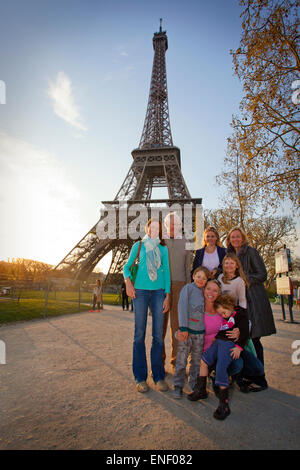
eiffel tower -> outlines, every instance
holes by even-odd
[[[173,145],[169,115],[165,54],[168,48],[168,42],[166,31],[162,31],[162,21],[161,19],[159,32],[154,33],[153,40],[154,56],[149,96],[145,120],[139,147],[131,152],[133,161],[121,187],[113,201],[102,201],[105,206],[115,207],[118,212],[119,201],[125,201],[129,206],[133,204],[144,204],[149,210],[153,205],[162,204],[167,208],[176,203],[180,205],[190,203],[194,208],[196,204],[201,204],[202,199],[192,199],[182,174],[181,167],[180,149]],[[119,229],[118,225],[116,238],[99,239],[96,231],[99,220],[54,269],[53,275],[64,275],[75,280],[86,280],[99,262],[106,254],[112,251],[112,261],[106,278],[106,282],[115,275],[121,273],[129,254],[130,249],[135,240],[119,238]],[[167,188],[169,199],[151,199],[153,188],[163,188]],[[103,213],[100,220],[104,217]]]

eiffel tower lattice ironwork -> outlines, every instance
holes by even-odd
[[[115,205],[120,201],[127,201],[128,205],[139,202],[149,207],[151,203],[164,203],[166,207],[176,203],[183,205],[184,203],[201,204],[201,199],[192,199],[182,174],[181,169],[180,148],[173,146],[169,115],[165,54],[168,47],[168,42],[166,31],[162,31],[161,19],[159,32],[155,33],[153,39],[154,56],[149,96],[145,120],[139,147],[132,151],[133,162],[118,193],[113,201],[106,201],[105,204]],[[99,239],[96,232],[98,221],[79,242],[54,269],[54,274],[65,273],[69,277],[79,280],[87,279],[98,263],[106,254],[112,251],[112,260],[106,280],[113,274],[120,273],[128,257],[129,252],[134,240],[128,239],[119,239],[118,234],[116,239]],[[157,187],[163,187],[167,188],[169,199],[165,200],[151,200],[152,190]]]

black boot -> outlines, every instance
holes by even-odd
[[[230,410],[228,402],[228,388],[224,389],[220,389],[219,392],[219,405],[213,416],[217,419],[219,420],[223,420],[230,414]]]
[[[206,392],[206,387],[207,377],[198,376],[197,378],[197,382],[191,394],[188,394],[187,398],[192,401],[196,401],[200,399],[204,399],[208,397],[207,390]]]
[[[219,398],[219,386],[215,384],[215,375],[211,375],[210,377],[212,382],[212,386],[216,397]]]

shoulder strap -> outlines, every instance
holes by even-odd
[[[137,253],[133,263],[132,262],[132,267],[135,263],[137,259],[139,264],[139,258],[141,247],[142,241],[140,241],[139,244],[138,252]]]
[[[139,258],[142,242],[141,240],[139,243],[139,246],[137,256],[138,261],[139,263]]]

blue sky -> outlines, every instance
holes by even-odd
[[[0,205],[3,223],[0,235],[0,259],[11,257],[24,257],[57,264],[98,220],[100,201],[114,198],[132,162],[131,151],[138,146],[146,113],[153,57],[152,36],[159,28],[159,19],[163,17],[163,30],[167,31],[169,47],[166,55],[170,119],[174,145],[181,148],[182,172],[193,197],[202,197],[204,209],[217,208],[220,190],[215,183],[215,176],[221,171],[232,114],[237,113],[242,93],[241,85],[234,75],[229,51],[238,47],[241,32],[240,15],[241,10],[237,0],[194,1],[80,0],[11,0],[1,4],[0,33],[0,79],[6,84],[6,104],[0,104]]]

